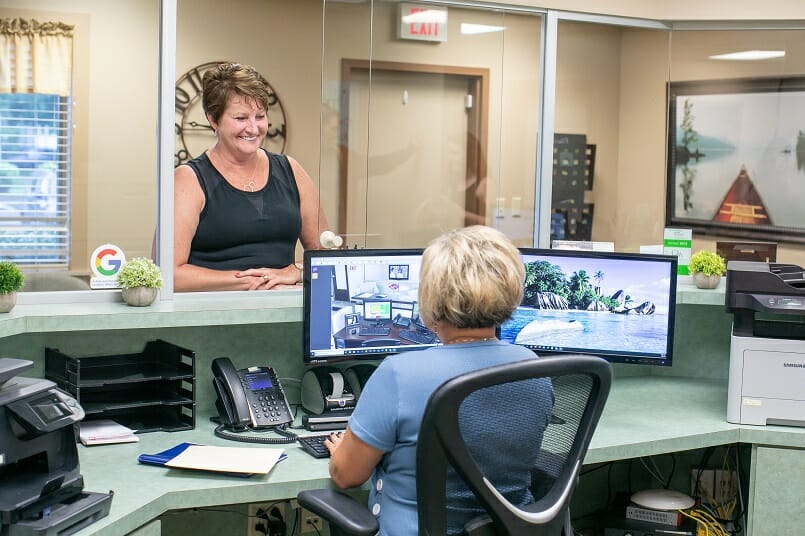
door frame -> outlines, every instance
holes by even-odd
[[[354,59],[344,58],[341,62],[341,76],[339,136],[340,161],[339,165],[338,224],[338,234],[346,233],[348,208],[347,203],[349,158],[349,149],[348,145],[350,89],[352,80],[356,74],[377,71],[397,73],[432,74],[463,78],[467,80],[467,93],[472,100],[472,106],[467,115],[466,166],[466,181],[475,180],[475,188],[467,189],[465,195],[465,210],[483,217],[486,215],[486,181],[481,180],[486,176],[486,156],[488,130],[489,68],[484,68]],[[469,220],[465,219],[465,225],[472,224]]]

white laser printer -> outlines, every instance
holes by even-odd
[[[727,421],[739,424],[805,426],[805,274],[800,266],[788,264],[742,261],[728,261],[725,299],[727,311],[734,315],[731,338],[727,415]]]

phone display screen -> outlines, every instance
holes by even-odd
[[[269,389],[273,387],[269,374],[265,373],[252,373],[245,376],[249,389],[253,391],[258,390]]]

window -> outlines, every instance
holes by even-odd
[[[70,102],[72,82],[72,26],[57,22],[39,22],[35,19],[3,18],[0,22],[0,103],[0,257],[24,266],[67,268],[69,263],[70,160]]]
[[[34,93],[0,93],[0,257],[13,261],[21,265],[67,268],[69,255],[70,179],[70,109],[68,97]]]

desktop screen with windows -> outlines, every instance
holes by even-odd
[[[677,275],[677,258],[672,256],[563,250],[520,249],[526,272],[524,298],[512,317],[500,328],[500,339],[530,348],[541,355],[549,353],[584,353],[598,355],[615,362],[671,366]]]
[[[422,249],[382,250],[314,250],[305,252],[303,335],[305,363],[314,364],[365,357],[374,359],[390,353],[427,348],[439,343],[437,336],[419,321],[417,298]]]

